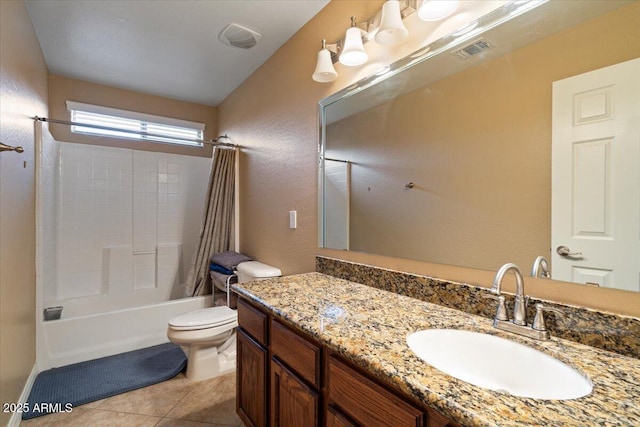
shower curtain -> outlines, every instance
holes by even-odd
[[[188,273],[185,285],[185,296],[198,296],[211,293],[211,280],[209,276],[210,257],[215,253],[233,249],[232,244],[232,239],[234,228],[234,199],[235,177],[235,163],[236,149],[231,149],[215,147],[212,160],[212,164],[202,225],[197,253]]]

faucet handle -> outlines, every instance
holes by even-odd
[[[534,330],[543,331],[547,330],[545,322],[544,313],[546,311],[555,313],[561,317],[565,317],[565,312],[557,308],[551,307],[547,307],[540,303],[535,303],[536,313],[533,322],[531,326]]]
[[[503,295],[483,294],[482,293],[482,297],[485,298],[494,299],[498,301],[498,305],[495,318],[497,320],[506,321],[510,320],[508,318],[505,302],[505,298]]]

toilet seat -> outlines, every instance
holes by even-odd
[[[202,309],[186,313],[170,319],[169,324],[169,329],[186,331],[216,328],[226,325],[237,323],[237,312],[226,306],[215,307]]]

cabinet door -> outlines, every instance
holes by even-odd
[[[314,427],[318,425],[318,393],[313,390],[306,385],[290,371],[273,358],[271,364],[271,410],[270,418],[272,427]]]
[[[245,424],[252,427],[265,427],[267,424],[267,406],[266,402],[267,392],[267,352],[239,328],[237,335],[237,382],[236,411]]]

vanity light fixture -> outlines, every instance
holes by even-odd
[[[403,24],[399,0],[387,0],[384,4],[382,10],[382,16],[380,26],[375,36],[375,40],[378,44],[385,45],[395,45],[400,43],[408,37],[409,32]]]
[[[437,21],[445,18],[454,13],[457,9],[459,4],[459,0],[423,0],[422,4],[418,10],[418,15],[421,20],[430,22],[431,21]]]
[[[356,18],[352,16],[351,19],[351,27],[346,32],[345,44],[339,59],[340,63],[347,66],[358,66],[364,64],[368,59],[368,55],[364,49],[363,40],[363,31],[356,26]]]
[[[331,82],[337,79],[338,75],[333,65],[331,57],[331,52],[327,48],[325,38],[322,41],[322,49],[318,53],[317,58],[317,62],[315,70],[312,76],[312,79],[317,82],[324,83]]]
[[[435,21],[446,18],[454,13],[458,8],[459,0],[387,0],[376,14],[368,19],[357,24],[355,17],[351,16],[351,26],[346,30],[345,38],[329,45],[324,39],[322,49],[318,52],[316,67],[312,75],[313,80],[321,83],[332,82],[339,76],[333,66],[338,60],[342,65],[353,67],[365,64],[369,58],[363,44],[373,40],[380,45],[390,46],[398,44],[407,39],[409,32],[402,21],[417,10],[420,18],[425,21]],[[473,30],[473,25],[457,30],[461,33]],[[545,1],[549,0],[526,0],[530,2]]]

